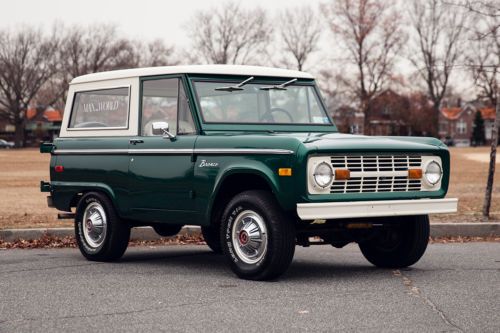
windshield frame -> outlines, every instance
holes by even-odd
[[[326,107],[319,90],[314,80],[300,78],[290,86],[308,86],[312,87],[312,91],[316,96],[317,101],[324,110],[329,121],[329,124],[317,123],[304,123],[300,124],[282,123],[254,123],[246,122],[242,123],[236,122],[209,122],[204,119],[199,97],[198,93],[195,86],[195,82],[202,82],[219,83],[222,85],[228,85],[237,84],[248,78],[248,76],[222,75],[189,75],[188,78],[189,85],[193,94],[193,99],[195,102],[195,108],[203,130],[226,131],[262,131],[297,132],[338,132],[334,122]],[[270,85],[280,85],[292,79],[288,77],[256,77],[252,80],[251,84],[267,86]]]

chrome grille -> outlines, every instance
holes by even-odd
[[[408,179],[408,169],[421,167],[422,159],[420,155],[350,155],[344,156],[336,155],[331,157],[331,164],[334,169],[349,169],[352,177],[348,180],[334,180],[331,186],[330,193],[357,193],[390,192],[396,192],[421,191],[421,180],[417,179]]]

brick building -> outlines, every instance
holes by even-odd
[[[42,109],[31,108],[27,110],[26,117],[25,130],[26,146],[36,146],[41,141],[51,141],[59,135],[59,133],[62,121],[63,111],[50,108]],[[14,141],[15,131],[15,127],[7,122],[5,121],[0,121],[0,138],[10,141]]]
[[[482,117],[484,121],[486,144],[491,143],[492,130],[495,118],[495,109],[492,107],[477,107],[472,104],[466,104],[461,107],[445,107],[440,110],[439,119],[439,136],[441,140],[457,146],[470,146],[474,125],[474,119],[477,111],[481,112]]]

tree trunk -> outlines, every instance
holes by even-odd
[[[16,148],[20,148],[24,147],[25,141],[25,130],[24,121],[20,120],[22,121],[16,121],[15,124],[15,146]]]
[[[498,143],[498,139],[500,123],[500,98],[497,98],[496,109],[496,113],[494,125],[492,130],[490,160],[488,174],[486,189],[483,207],[483,217],[489,218],[491,205],[492,193],[494,181],[494,177],[496,164],[496,154]]]

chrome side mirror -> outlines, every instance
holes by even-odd
[[[171,139],[175,138],[175,135],[169,132],[169,126],[168,122],[164,122],[161,121],[157,122],[153,122],[152,125],[152,131],[153,135],[161,135],[164,137],[162,138],[167,138]]]

